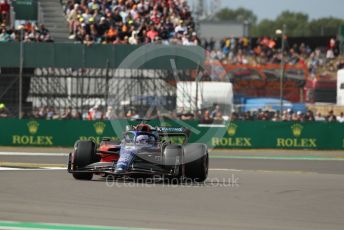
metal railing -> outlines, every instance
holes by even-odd
[[[38,4],[37,11],[37,20],[38,24],[44,23],[43,22],[43,11],[41,6],[41,2],[36,3]]]
[[[11,6],[10,9],[10,24],[11,28],[14,28],[15,26],[16,13],[15,12],[13,6]]]

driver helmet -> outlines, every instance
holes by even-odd
[[[139,135],[136,139],[136,143],[141,144],[147,144],[149,141],[149,136],[147,135]]]
[[[147,124],[138,124],[140,125],[136,126],[136,130],[139,131],[147,132],[151,132],[151,126]]]

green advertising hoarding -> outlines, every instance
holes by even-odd
[[[101,121],[97,122],[79,121],[72,120],[62,121],[58,120],[56,121],[34,120],[23,120],[7,119],[5,120],[0,120],[1,127],[0,138],[0,145],[9,146],[56,146],[69,147],[74,145],[75,141],[80,139],[84,140],[89,139],[93,139],[99,142],[102,136],[111,137],[116,140],[117,136],[109,123]]]
[[[233,149],[303,149],[340,150],[344,149],[344,124],[336,123],[311,122],[307,123],[255,121],[246,121],[230,122],[224,125],[210,126],[202,125],[195,121],[188,121],[170,120],[160,121],[156,120],[150,122],[153,126],[184,127],[188,128],[191,132],[190,142],[195,142],[206,143],[210,148]],[[44,120],[32,120],[0,119],[0,146],[32,146],[55,147],[72,147],[76,140],[94,140],[99,143],[103,137],[109,137],[114,140],[120,140],[127,124],[133,125],[135,122],[125,120],[107,121],[54,120],[50,121]]]
[[[254,122],[240,122],[230,123],[226,125],[226,131],[224,136],[216,136],[211,138],[212,142],[207,145],[218,148],[249,148],[286,149],[318,149],[339,150],[344,148],[344,125],[339,123],[332,123],[314,122],[304,123],[282,122],[270,122],[256,121]]]

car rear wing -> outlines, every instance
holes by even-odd
[[[189,130],[184,128],[170,127],[156,127],[156,131],[157,131],[159,136],[162,137],[164,137],[183,136],[186,138],[185,141],[187,143],[190,136],[190,132]]]

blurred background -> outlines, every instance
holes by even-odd
[[[0,117],[47,119],[75,119],[92,120],[140,117],[152,118],[165,117],[187,120],[199,119],[204,123],[221,123],[228,120],[319,121],[344,121],[343,68],[344,21],[340,11],[341,2],[335,0],[312,3],[302,0],[276,4],[272,0],[256,1],[154,0],[150,1],[130,0],[29,0],[15,1],[1,0],[0,67]],[[159,61],[146,59],[146,64],[138,68],[119,68],[120,64],[137,48],[148,43],[164,47],[184,46],[193,49],[202,48],[204,58],[191,61],[179,61],[174,67],[169,58]],[[176,60],[183,52],[176,53],[172,60]]]

